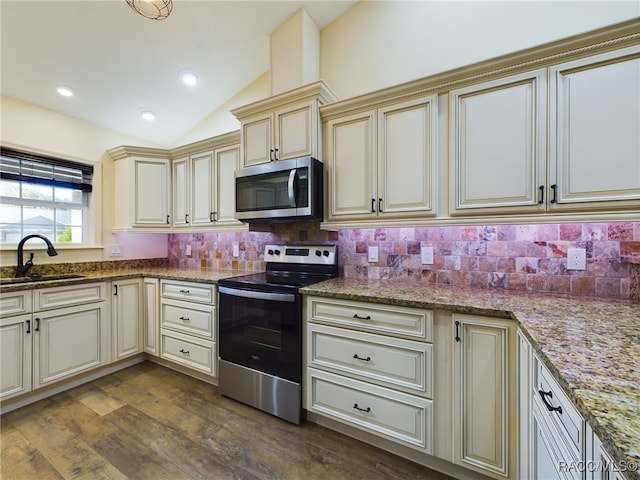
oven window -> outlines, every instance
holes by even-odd
[[[219,352],[222,359],[263,372],[298,382],[301,380],[302,329],[302,310],[300,296],[296,295],[296,302],[288,302],[248,298],[221,293],[219,304]]]

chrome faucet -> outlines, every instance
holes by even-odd
[[[16,278],[25,277],[26,272],[33,266],[33,261],[34,253],[30,253],[30,259],[23,265],[23,253],[24,245],[26,241],[32,238],[39,238],[46,242],[47,246],[47,255],[52,256],[58,255],[58,254],[53,245],[45,236],[37,234],[32,234],[26,236],[19,242],[17,252],[17,261]]]

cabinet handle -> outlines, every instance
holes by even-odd
[[[354,319],[367,320],[371,320],[371,318],[368,314],[366,317],[361,316],[357,314],[354,314],[353,317]]]
[[[275,151],[274,160],[277,161],[279,160],[278,155],[278,148],[275,148]]]
[[[185,214],[185,223],[188,224],[189,222],[189,214]]]
[[[367,362],[371,361],[371,358],[368,356],[365,358],[358,356],[357,352],[356,354],[354,354],[353,358],[359,360],[365,361]]]
[[[549,411],[556,411],[560,414],[564,413],[561,406],[555,407],[547,400],[547,397],[552,398],[553,398],[553,394],[552,391],[546,392],[542,390],[537,391],[540,395],[543,402]]]
[[[31,320],[27,319],[29,320],[26,320],[26,334],[30,334],[31,332]]]
[[[544,185],[540,185],[539,188],[539,199],[538,204],[542,205],[544,202]]]
[[[190,294],[190,290],[181,289],[180,291],[179,289],[179,293],[185,294],[188,295]]]
[[[557,186],[558,185],[554,184],[550,187],[552,191],[552,197],[550,201],[552,204],[556,203],[557,197]]]
[[[118,285],[114,285],[114,296],[117,296],[118,294]]]
[[[34,331],[39,331],[40,327],[40,318],[35,318],[35,326]]]
[[[210,222],[212,223],[216,222],[216,220],[217,212],[213,211],[215,212],[210,212]]]
[[[382,202],[382,198],[379,198],[378,201],[378,210],[379,212],[383,212]]]
[[[357,403],[354,403],[354,404],[353,408],[366,413],[370,413],[372,408],[368,407],[366,409],[359,407]]]
[[[189,353],[189,351],[188,350],[180,349],[180,351],[179,349],[180,353],[185,354],[183,355],[188,355]]]
[[[456,342],[460,342],[461,341],[460,332],[460,321],[455,321],[455,340]]]
[[[375,200],[374,197],[371,201],[371,212],[374,213],[376,212],[375,207]]]
[[[270,161],[274,161],[274,149],[270,149],[270,153],[269,158]]]
[[[167,225],[170,224],[170,215],[167,215],[166,218],[166,223]]]
[[[185,317],[181,316],[180,318],[179,316],[179,319],[185,322],[189,322],[190,320],[190,318],[189,317]]]

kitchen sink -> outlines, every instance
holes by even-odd
[[[13,278],[0,278],[0,285],[10,285],[26,283],[35,282],[44,282],[60,280],[80,278],[84,278],[84,275],[74,274],[57,274],[59,275],[32,276]]]

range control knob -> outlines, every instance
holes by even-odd
[[[280,250],[277,249],[273,252],[275,252],[275,255],[280,255],[281,251],[280,253]]]
[[[267,255],[273,255],[274,253],[275,252],[271,249],[269,249],[267,253],[269,254]]]
[[[315,250],[315,255],[319,257],[323,254],[322,253],[320,250]]]
[[[328,257],[330,253],[329,252],[328,250],[324,250],[323,253],[324,256],[327,257]]]

